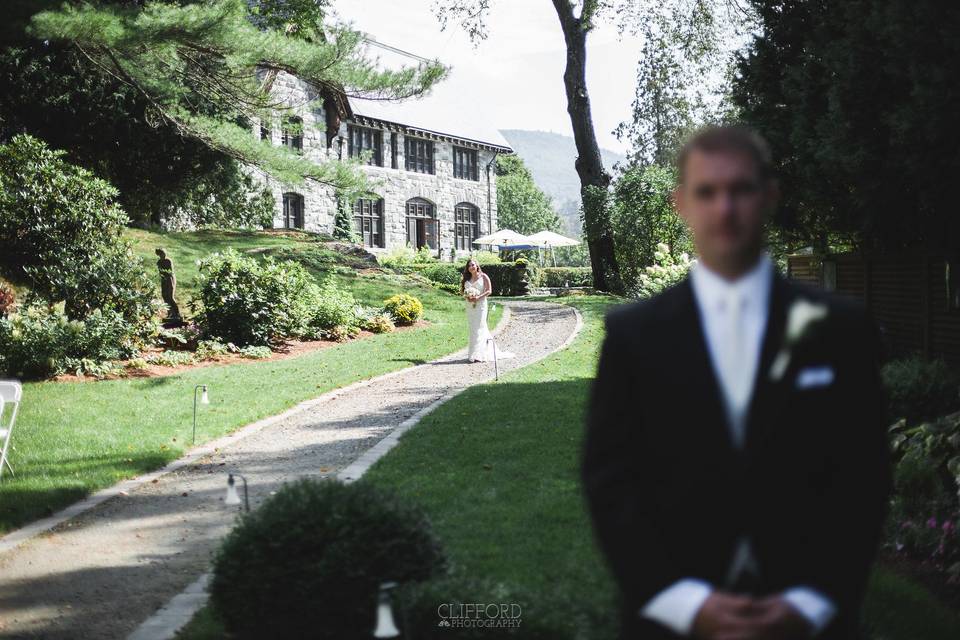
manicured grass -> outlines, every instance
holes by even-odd
[[[504,602],[502,592],[523,594],[524,620],[533,623],[537,617],[564,623],[577,638],[615,638],[617,619],[614,584],[594,544],[579,481],[579,458],[583,429],[583,416],[602,335],[601,317],[610,299],[582,298],[568,301],[583,312],[587,326],[573,346],[529,367],[505,375],[500,382],[472,388],[428,416],[365,476],[364,480],[392,487],[426,508],[451,557],[455,574],[466,579],[478,577],[496,586],[497,593],[448,593],[445,597],[464,602]],[[945,640],[960,637],[960,620],[916,582],[881,567],[873,575],[865,611],[874,640]]]
[[[150,273],[155,273],[154,265],[157,259],[155,249],[162,248],[173,261],[179,289],[186,293],[192,292],[198,271],[197,261],[211,254],[229,247],[242,252],[283,248],[304,249],[322,246],[319,237],[301,232],[266,232],[235,230],[203,230],[195,232],[165,233],[128,228],[123,235],[133,241],[135,253],[142,256]]]
[[[26,383],[23,404],[13,437],[11,457],[17,476],[5,475],[0,483],[0,533],[37,519],[106,486],[156,468],[180,456],[190,445],[193,388],[198,384],[209,384],[211,405],[200,408],[197,443],[218,437],[250,422],[278,413],[302,401],[355,381],[430,360],[466,346],[466,325],[460,299],[431,287],[420,287],[406,279],[336,274],[339,281],[352,290],[360,302],[379,306],[386,297],[403,291],[422,299],[430,326],[362,339],[286,360],[247,363],[188,370],[175,376],[76,383]],[[491,326],[501,319],[501,305],[495,305],[490,318]],[[202,245],[210,251],[225,247],[209,241]],[[167,241],[165,245],[181,247],[193,241],[186,237],[177,245]]]
[[[579,455],[582,437],[582,418],[602,334],[601,317],[611,299],[583,298],[568,300],[582,311],[587,324],[571,347],[529,367],[504,375],[500,382],[473,387],[430,414],[361,480],[391,487],[426,509],[452,561],[454,590],[442,593],[443,602],[517,602],[522,606],[524,624],[535,624],[540,620],[561,621],[574,638],[604,640],[615,637],[618,617],[615,588],[594,542],[579,483]],[[872,578],[864,613],[872,640],[945,640],[960,637],[960,621],[928,591],[910,579],[879,566]],[[223,628],[210,608],[203,610],[178,637],[193,640],[223,639]]]

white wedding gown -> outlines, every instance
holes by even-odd
[[[488,303],[487,298],[485,297],[475,302],[465,301],[469,329],[468,360],[493,361],[495,351],[498,360],[515,357],[513,353],[499,349],[495,345],[487,325]],[[464,287],[465,294],[481,295],[483,291],[483,281],[482,277],[473,282],[468,280]]]

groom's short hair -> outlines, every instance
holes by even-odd
[[[751,129],[742,125],[719,125],[706,127],[697,131],[686,141],[678,152],[676,160],[679,184],[683,184],[686,176],[686,166],[691,152],[700,151],[708,153],[725,152],[746,153],[756,164],[759,178],[765,182],[773,178],[773,163],[769,146],[761,136]]]

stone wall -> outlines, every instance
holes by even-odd
[[[405,170],[404,135],[401,127],[394,131],[382,129],[382,154],[384,167],[368,166],[364,168],[370,179],[370,190],[383,199],[385,248],[368,248],[376,254],[407,244],[406,217],[406,202],[413,198],[423,198],[433,204],[439,231],[438,255],[449,259],[454,243],[454,207],[466,201],[479,209],[479,236],[497,229],[495,167],[491,164],[495,158],[495,152],[478,147],[479,181],[458,179],[453,177],[453,143],[434,139],[434,155],[435,174],[424,174]],[[306,156],[320,162],[347,153],[348,122],[344,122],[331,148],[326,148],[325,117],[314,92],[303,82],[291,75],[281,73],[275,80],[272,91],[292,108],[291,114],[303,119],[303,149]],[[259,172],[254,173],[273,190],[277,205],[274,227],[281,229],[284,225],[282,201],[284,192],[300,193],[304,199],[304,228],[311,232],[332,233],[337,202],[330,187],[311,182],[300,185],[283,185]],[[397,169],[391,168],[391,132],[397,134]],[[271,127],[273,144],[280,145],[282,134],[279,121]],[[253,128],[253,135],[259,136],[260,126],[258,121]]]

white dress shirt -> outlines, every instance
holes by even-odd
[[[742,449],[748,414],[769,312],[769,301],[774,265],[765,253],[753,268],[734,281],[727,280],[698,262],[692,267],[690,277],[709,354],[722,396],[732,444]],[[678,581],[661,592],[645,604],[640,613],[682,635],[689,635],[699,609],[714,590],[714,586],[701,579],[690,577]],[[823,630],[836,613],[836,607],[827,597],[808,587],[796,586],[784,592],[782,596],[811,623],[816,634]],[[743,570],[757,570],[748,539],[742,537],[733,551],[725,587],[733,583]]]

